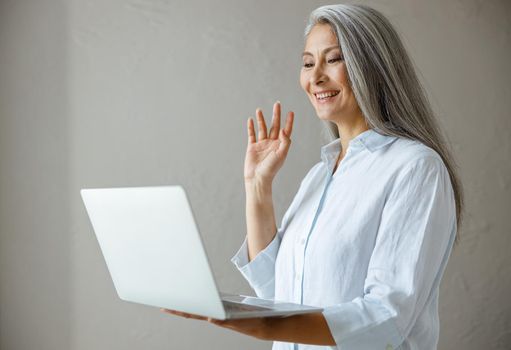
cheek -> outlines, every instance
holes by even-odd
[[[300,84],[303,90],[307,91],[307,79],[304,73],[301,73],[300,76]]]
[[[343,66],[337,73],[338,81],[343,85],[345,89],[350,89],[350,82],[349,78],[348,73],[344,65]]]

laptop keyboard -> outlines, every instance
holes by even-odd
[[[237,303],[224,300],[222,300],[222,302],[226,311],[235,311],[239,312],[244,311],[262,311],[273,310],[270,308],[264,307],[246,304]]]

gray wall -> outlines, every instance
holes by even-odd
[[[154,309],[118,300],[78,194],[81,187],[182,184],[188,189],[220,287],[227,291],[251,292],[229,261],[245,235],[242,169],[246,141],[245,120],[259,106],[268,113],[275,99],[296,113],[294,141],[286,163],[275,183],[275,204],[279,221],[306,171],[319,159],[321,126],[298,83],[305,18],[313,8],[330,2],[262,1],[128,1],[0,0],[0,346],[1,350],[54,349],[269,349],[271,345],[203,323],[170,317]],[[458,159],[467,196],[467,212],[462,241],[452,255],[441,289],[441,349],[508,349],[511,345],[511,308],[508,296],[511,288],[511,242],[509,212],[511,193],[511,127],[510,48],[511,44],[510,9],[508,1],[366,1],[385,13],[399,29],[418,67]]]

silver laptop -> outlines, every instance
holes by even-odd
[[[222,293],[218,291],[208,259],[184,189],[180,185],[159,187],[107,188],[101,189],[81,189],[81,195],[119,297],[123,300],[200,315],[217,319],[227,319],[272,316],[284,316],[322,311],[322,309],[298,304],[261,299],[255,297]]]

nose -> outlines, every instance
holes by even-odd
[[[321,64],[316,64],[313,69],[310,79],[311,84],[318,85],[319,85],[324,82],[328,79],[325,73],[324,72],[323,65]]]

